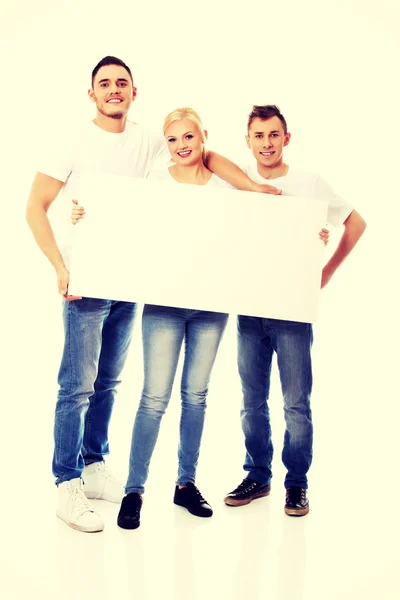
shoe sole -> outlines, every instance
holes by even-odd
[[[140,522],[132,525],[126,526],[128,525],[123,525],[118,522],[117,523],[118,527],[119,527],[126,530],[133,530],[139,528],[140,524]]]
[[[260,498],[270,495],[270,490],[269,490],[256,494],[249,498],[243,499],[236,499],[228,496],[224,498],[224,503],[228,506],[241,506],[246,505],[250,503],[254,500]]]
[[[174,504],[181,507],[186,509],[189,513],[200,518],[208,518],[212,516],[213,515],[213,511],[209,514],[204,514],[200,515],[194,512],[189,508],[183,504],[181,504],[174,500]]]
[[[73,523],[66,520],[61,516],[57,514],[57,517],[65,523],[74,530],[86,533],[95,533],[102,532],[104,529],[104,524],[102,528],[94,529],[89,529],[78,525]]]
[[[306,507],[301,509],[297,508],[289,508],[285,507],[285,514],[289,516],[298,517],[304,516],[308,514],[309,512],[309,506]]]

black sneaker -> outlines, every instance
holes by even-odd
[[[307,490],[303,488],[294,486],[286,488],[286,496],[285,513],[290,516],[303,516],[309,513],[309,502],[307,496]]]
[[[117,522],[118,526],[124,529],[137,529],[140,525],[140,512],[142,505],[143,500],[140,494],[134,492],[126,495],[122,500],[121,507],[118,516]]]
[[[213,513],[212,508],[202,496],[200,492],[194,484],[189,482],[181,489],[176,485],[173,503],[186,508],[192,514],[199,517],[211,517]]]
[[[232,506],[240,506],[248,504],[253,500],[262,497],[270,495],[271,486],[268,484],[261,484],[246,477],[238,487],[227,495],[224,499],[225,504]]]

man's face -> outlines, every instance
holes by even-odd
[[[190,119],[186,118],[171,123],[165,131],[165,136],[172,159],[176,164],[183,165],[193,165],[201,161],[204,141],[202,133],[196,124]]]
[[[126,115],[136,95],[136,89],[133,85],[129,74],[124,67],[117,65],[108,65],[100,68],[94,79],[93,88],[89,90],[89,97],[96,105],[98,111],[105,116],[116,119],[121,119]]]
[[[288,145],[290,138],[290,133],[285,134],[282,123],[276,115],[269,119],[263,120],[259,118],[255,118],[252,122],[249,129],[249,133],[246,137],[247,145],[252,151],[254,156],[259,163],[266,167],[272,167],[280,165],[282,162],[283,148]]]

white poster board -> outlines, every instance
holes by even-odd
[[[80,203],[85,206],[86,216],[74,228],[69,294],[119,300],[307,322],[315,322],[323,257],[323,243],[317,234],[326,223],[327,205],[323,202],[296,197],[278,196],[205,186],[199,186],[108,175],[82,178],[80,189]]]

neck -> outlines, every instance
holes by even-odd
[[[203,162],[201,161],[195,164],[186,166],[175,164],[169,168],[171,175],[178,181],[182,183],[187,183],[194,184],[203,185],[208,182],[212,174],[205,166]]]
[[[267,179],[274,179],[286,175],[288,171],[289,166],[281,160],[280,163],[274,165],[270,167],[257,163],[257,169],[259,174],[263,177]]]
[[[106,116],[97,111],[96,117],[93,121],[98,127],[108,132],[113,133],[121,133],[125,130],[127,119],[126,115],[119,119],[114,119]]]

